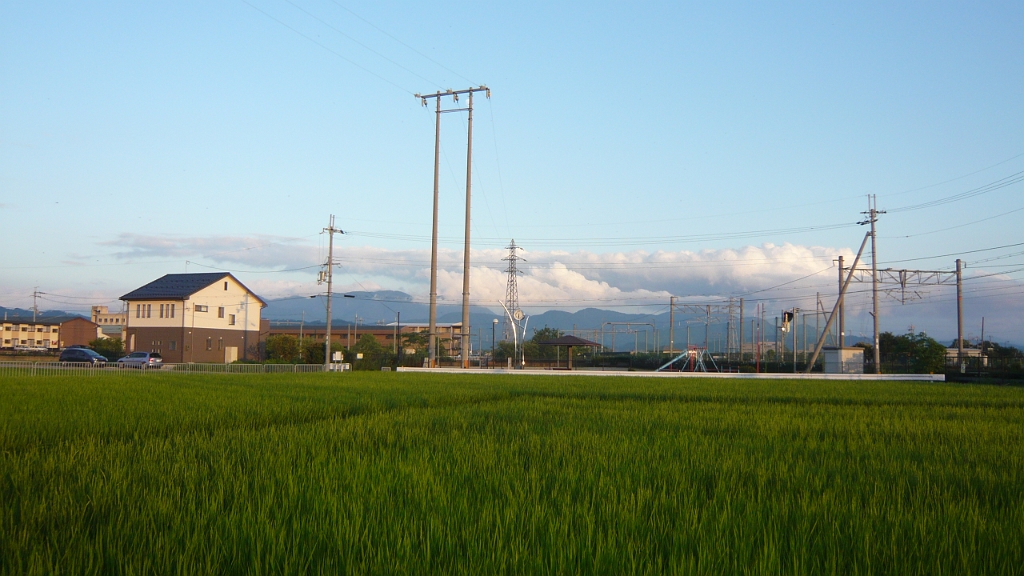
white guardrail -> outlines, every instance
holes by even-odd
[[[117,373],[126,374],[161,373],[210,374],[254,374],[277,373],[311,373],[327,371],[323,364],[230,364],[200,363],[164,364],[158,367],[118,367],[116,363],[108,363],[104,365],[95,365],[88,363],[56,362],[0,362],[0,376],[49,375],[71,374],[80,375],[91,375]],[[330,371],[344,371],[351,370],[350,364],[333,364]]]

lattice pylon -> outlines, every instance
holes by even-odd
[[[506,248],[509,252],[508,256],[501,260],[508,262],[507,273],[507,285],[506,290],[505,305],[509,313],[514,315],[519,309],[519,302],[517,281],[518,271],[517,263],[525,260],[518,255],[518,251],[523,249],[516,245],[513,238]],[[506,316],[503,322],[503,340],[508,340],[512,338],[512,332],[515,328],[511,325],[508,317]]]

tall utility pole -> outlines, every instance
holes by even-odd
[[[669,342],[669,352],[670,356],[675,353],[674,344],[674,320],[675,300],[675,296],[670,296],[670,319]]]
[[[961,259],[956,259],[956,277],[957,299],[957,343],[958,355],[957,359],[958,367],[961,373],[965,373],[963,334],[963,316],[962,293],[962,263]]]
[[[743,363],[743,352],[744,330],[744,299],[740,297],[739,302],[739,350],[738,348],[739,356],[739,362]]]
[[[33,323],[35,323],[37,319],[38,309],[37,303],[38,293],[38,286],[34,288],[33,295]]]
[[[799,308],[794,308],[791,322],[792,336],[792,354],[793,372],[796,373],[797,355],[797,315],[799,312]]]
[[[837,338],[838,348],[843,349],[845,346],[845,319],[844,312],[845,308],[844,303],[840,303],[838,311],[838,319]],[[839,283],[839,290],[841,293],[844,283],[843,273],[844,265],[844,258],[841,254],[838,258],[838,265],[839,271],[838,275]]]
[[[415,94],[425,108],[428,99],[433,97],[436,101],[435,152],[434,174],[432,242],[431,253],[431,279],[429,312],[428,359],[429,367],[436,367],[436,348],[435,343],[437,335],[436,324],[438,227],[439,173],[440,121],[442,113],[469,111],[467,151],[466,205],[465,220],[465,234],[463,284],[462,322],[460,352],[463,368],[468,367],[469,315],[470,234],[471,213],[472,109],[473,93],[483,91],[490,99],[490,89],[485,86],[455,91],[450,89],[426,95]],[[460,94],[468,94],[468,108],[441,109],[441,96],[451,96],[456,103]]]
[[[472,157],[473,111],[473,91],[471,89],[468,95],[468,120],[467,143],[465,228],[464,251],[464,263],[462,305],[462,317],[460,353],[462,368],[466,370],[469,366],[469,354],[471,350],[470,341],[470,261],[471,207]]]
[[[879,324],[878,291],[877,253],[876,246],[876,229],[875,224],[877,220],[877,216],[886,212],[876,210],[877,204],[877,200],[875,195],[868,195],[869,205],[869,210],[863,214],[868,215],[868,220],[860,224],[870,224],[871,247],[872,257],[872,297],[873,335],[874,339],[873,348],[873,357],[875,374],[880,374]]]
[[[330,225],[322,230],[329,234],[329,252],[325,271],[321,273],[321,282],[326,279],[327,287],[326,318],[325,341],[325,360],[324,367],[325,371],[330,370],[331,358],[331,339],[332,303],[333,267],[334,266],[333,251],[333,238],[336,233],[341,234],[345,233],[341,230],[334,227],[335,219],[333,213],[330,217]]]

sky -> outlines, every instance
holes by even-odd
[[[863,213],[873,193],[878,206],[878,267],[949,271],[963,259],[965,331],[976,335],[984,316],[989,340],[1024,342],[1024,44],[1024,5],[1018,2],[704,3],[673,2],[452,4],[315,0],[220,0],[213,2],[5,2],[0,12],[0,306],[31,307],[33,289],[43,293],[39,308],[86,309],[93,303],[119,307],[118,296],[167,273],[230,271],[267,300],[323,293],[316,274],[327,256],[324,229],[332,213],[344,234],[335,238],[337,291],[390,289],[428,298],[435,116],[414,94],[487,85],[492,98],[474,97],[471,292],[474,304],[495,307],[505,294],[504,248],[512,238],[524,249],[519,299],[525,310],[597,308],[666,311],[670,294],[686,302],[710,302],[740,296],[776,315],[785,308],[815,309],[817,293],[829,309],[836,298],[838,254],[851,262],[866,232]],[[461,299],[467,124],[465,111],[441,115],[439,298],[453,302]],[[883,294],[880,323],[889,332],[924,331],[944,340],[956,336],[955,290],[945,285]],[[848,332],[870,333],[869,294],[859,286],[850,294]],[[467,100],[444,99],[445,108],[465,107]]]

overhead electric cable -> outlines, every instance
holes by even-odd
[[[1024,171],[1021,171],[984,185],[958,194],[934,200],[887,210],[890,213],[894,213],[917,210],[934,207],[967,199],[975,197],[1024,181]]]
[[[263,10],[252,4],[246,0],[238,0],[242,2],[295,33],[318,46],[352,65],[410,95],[414,95],[414,92],[410,91],[361,65],[303,33]]]
[[[466,81],[473,85],[482,85],[482,83],[471,81],[464,76],[433,59],[384,30],[374,24],[361,16],[350,9],[334,0],[332,1],[335,5],[351,14],[368,25],[405,47],[411,50],[423,58]]]
[[[366,45],[303,8],[290,0],[283,0],[287,3],[323,24],[334,31],[374,54],[417,77],[440,88],[441,85],[422,76],[414,71],[378,52],[372,48]]]
[[[895,193],[883,194],[883,197],[897,196],[909,193],[923,190],[960,180],[1001,165],[1023,156],[1024,156],[1024,153],[1020,153],[1007,159],[978,170],[940,182],[932,184]]]

